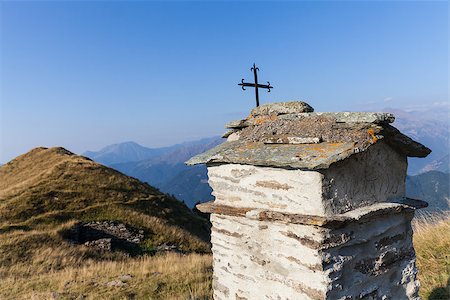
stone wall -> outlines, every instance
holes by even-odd
[[[419,284],[416,279],[415,254],[412,242],[412,229],[410,223],[414,213],[410,211],[402,213],[389,215],[381,215],[363,223],[354,222],[343,228],[332,230],[328,238],[332,240],[338,240],[342,242],[324,251],[325,257],[325,270],[329,272],[332,283],[326,299],[418,299],[418,292]]]
[[[213,283],[215,299],[391,299],[416,299],[418,284],[415,280],[415,258],[412,246],[410,220],[413,214],[409,212],[379,216],[370,222],[361,222],[355,221],[341,228],[328,228],[297,224],[285,224],[281,222],[261,221],[243,217],[212,214],[211,219],[213,225],[212,236],[214,259],[214,279]],[[352,215],[356,216],[359,212],[355,210]]]

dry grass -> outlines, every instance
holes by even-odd
[[[194,253],[185,255],[171,253],[152,256],[129,257],[126,253],[116,252],[107,252],[101,253],[86,246],[70,244],[61,237],[60,232],[73,224],[69,222],[51,230],[41,230],[17,231],[0,234],[0,299],[75,299],[82,296],[88,299],[209,299],[211,291],[212,262],[211,255]],[[121,277],[130,274],[131,278]]]
[[[174,254],[167,254],[162,256],[129,259],[119,262],[110,261],[85,263],[81,266],[68,267],[58,271],[52,271],[44,274],[32,275],[28,277],[10,277],[3,279],[0,288],[0,299],[74,299],[82,295],[87,299],[207,299],[211,298],[211,255],[192,254],[185,256]],[[32,270],[23,270],[28,274]]]
[[[415,220],[413,224],[414,230],[414,243],[417,259],[417,264],[419,271],[419,278],[421,285],[420,294],[423,299],[441,299],[446,300],[450,299],[450,214],[448,213],[443,215],[422,217]]]

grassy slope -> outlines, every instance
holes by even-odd
[[[167,254],[162,256],[131,258],[121,261],[86,261],[81,265],[73,265],[57,270],[34,274],[29,272],[34,266],[21,266],[22,271],[32,274],[29,276],[11,276],[3,278],[0,287],[0,299],[134,299],[212,299],[211,293],[212,261],[211,255],[190,254],[185,256],[174,254]],[[52,251],[43,251],[40,260],[49,260],[45,256]],[[132,276],[124,278],[124,275]]]
[[[183,250],[204,252],[208,250],[208,228],[204,220],[197,217],[185,206],[175,199],[161,193],[152,187],[81,156],[77,156],[62,148],[37,148],[0,167],[0,233],[6,233],[16,230],[31,230],[36,229],[44,231],[48,228],[54,228],[74,220],[82,221],[99,220],[117,220],[145,230],[147,238],[146,247],[152,247],[164,242],[178,243]]]
[[[140,245],[140,253],[150,252],[154,247],[163,243],[175,243],[184,251],[206,253],[210,251],[207,240],[209,235],[207,222],[196,216],[184,205],[175,199],[165,195],[148,185],[83,157],[75,155],[62,148],[37,148],[0,167],[0,278],[18,279],[27,281],[72,268],[106,261],[120,263],[129,262],[129,254],[121,252],[102,253],[82,245],[73,245],[63,238],[63,233],[79,221],[115,220],[144,230],[146,238]],[[8,290],[2,290],[0,298],[13,289],[9,286]]]

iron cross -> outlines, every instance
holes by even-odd
[[[252,72],[253,70],[255,83],[248,83],[244,82],[244,79],[241,80],[241,83],[237,84],[242,87],[243,90],[247,90],[243,87],[255,87],[256,105],[258,108],[259,104],[259,97],[258,88],[263,88],[268,89],[268,92],[270,92],[270,89],[274,87],[270,86],[270,82],[267,81],[267,85],[262,84],[258,84],[257,71],[259,71],[259,69],[254,63],[253,66],[251,69]]]

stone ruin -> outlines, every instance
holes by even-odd
[[[394,115],[387,113],[345,112],[337,113],[317,113],[305,102],[285,102],[264,105],[253,109],[248,119],[228,123],[227,141],[213,149],[190,159],[187,164],[206,164],[215,201],[197,205],[200,211],[211,214],[213,263],[213,287],[214,299],[387,299],[419,299],[411,223],[415,209],[426,206],[425,202],[405,197],[405,180],[407,168],[407,157],[425,157],[432,151],[411,139],[389,124],[394,121]]]
[[[77,223],[66,231],[62,233],[63,237],[75,244],[80,244],[103,251],[123,250],[126,252],[139,252],[139,245],[144,239],[144,231],[124,224],[116,221],[92,221],[84,223],[81,222]]]
[[[139,255],[143,253],[143,250],[140,245],[145,239],[145,234],[144,230],[130,226],[120,222],[111,220],[107,221],[78,222],[68,229],[62,232],[62,237],[74,244],[83,245],[104,252],[120,251],[130,255]],[[146,254],[152,254],[168,252],[183,253],[178,244],[168,242],[164,242],[151,249],[146,249]]]

